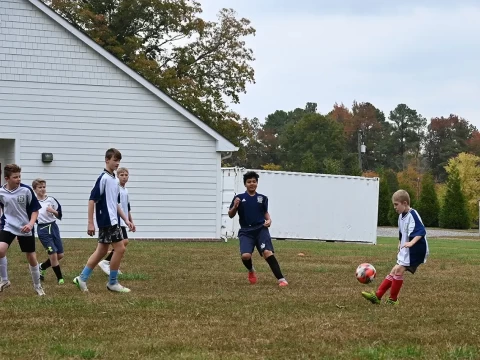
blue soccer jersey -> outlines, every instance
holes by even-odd
[[[91,192],[90,199],[96,203],[95,210],[97,225],[100,228],[105,228],[119,224],[117,207],[119,203],[119,186],[115,174],[110,173],[106,170],[98,177],[98,178]]]
[[[236,197],[240,198],[240,203],[237,211],[239,216],[239,220],[240,226],[242,230],[254,230],[259,228],[263,226],[265,222],[265,215],[268,211],[268,198],[264,195],[257,193],[253,195],[249,195],[247,191],[246,193],[239,194],[234,197],[231,203],[230,208],[232,208]]]
[[[1,218],[1,223],[0,228],[17,236],[28,236],[32,235],[32,232],[22,233],[21,229],[30,222],[32,213],[37,212],[41,207],[32,189],[27,185],[21,183],[15,190],[8,190],[5,185],[0,188],[0,206],[2,209],[3,214]]]

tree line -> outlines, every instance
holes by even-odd
[[[453,114],[427,120],[415,109],[401,103],[387,114],[368,102],[354,102],[351,107],[336,103],[328,112],[319,113],[316,102],[308,102],[303,108],[275,110],[264,119],[245,119],[230,109],[229,103],[239,103],[241,94],[246,92],[247,85],[255,82],[255,74],[252,64],[255,60],[253,52],[246,44],[246,40],[257,33],[248,19],[238,17],[233,9],[220,9],[216,21],[207,21],[201,17],[201,4],[194,0],[42,0],[69,22],[135,71],[174,99],[241,149],[222,165],[304,172],[372,176],[380,176],[379,225],[396,224],[388,198],[399,185],[408,190],[413,197],[413,204],[421,208],[429,226],[468,227],[478,220],[476,202],[480,193],[477,189],[478,175],[475,170],[480,159],[480,132],[465,119]]]

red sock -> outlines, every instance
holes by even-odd
[[[396,301],[400,290],[403,284],[404,277],[402,276],[404,275],[397,275],[393,277],[393,279],[390,294],[390,299]]]
[[[376,293],[377,298],[380,299],[385,293],[392,285],[393,278],[390,274],[386,276],[386,277],[382,282],[379,287]]]

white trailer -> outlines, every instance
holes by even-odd
[[[333,175],[302,173],[278,171],[253,170],[260,174],[259,183],[257,191],[269,197],[269,212],[272,218],[272,225],[270,229],[272,238],[278,239],[318,240],[367,243],[376,244],[379,189],[379,178],[369,178],[353,176]],[[228,210],[234,195],[245,191],[242,175],[251,169],[237,168],[222,168],[223,178],[222,185],[223,197],[221,235],[226,238],[237,237],[239,227],[238,216],[231,220],[228,215]]]

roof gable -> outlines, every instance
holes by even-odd
[[[50,8],[39,0],[25,0],[29,2],[69,32],[80,40],[126,74],[132,78],[175,110],[200,128],[206,133],[216,140],[216,151],[228,152],[237,151],[238,147],[235,146],[221,135],[206,124],[178,103],[147,80],[134,71],[120,60],[104,49],[88,36],[80,31]]]

